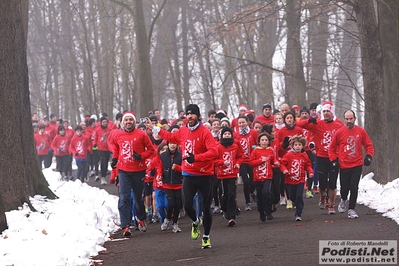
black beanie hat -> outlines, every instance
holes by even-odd
[[[305,112],[307,112],[309,115],[310,113],[306,106],[304,106],[304,108],[303,106],[300,112],[300,113]]]
[[[170,132],[175,128],[179,129],[181,128],[177,125],[173,125],[167,130]]]
[[[190,104],[186,106],[186,111],[185,109],[186,115],[190,114],[194,114],[198,116],[198,117],[202,116],[200,114],[200,110],[198,106],[199,105],[194,104]]]
[[[228,131],[230,132],[233,137],[233,132],[231,128],[226,126],[223,126],[221,131],[220,136],[222,139],[223,134]]]
[[[311,103],[310,106],[309,110],[316,109],[317,109],[318,104],[316,103]]]

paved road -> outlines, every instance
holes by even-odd
[[[188,217],[184,217],[178,221],[182,232],[176,234],[171,231],[160,231],[160,224],[149,224],[147,232],[134,231],[130,238],[125,239],[119,231],[114,236],[115,240],[104,243],[107,251],[93,259],[103,260],[103,265],[229,265],[318,265],[319,240],[397,240],[399,235],[399,227],[395,222],[383,217],[374,211],[360,204],[356,208],[360,219],[348,219],[346,214],[328,215],[326,210],[319,210],[318,205],[318,199],[313,199],[305,199],[305,205],[302,222],[294,222],[294,210],[288,210],[280,205],[272,221],[260,222],[258,213],[253,206],[253,211],[242,211],[237,218],[237,226],[230,228],[220,214],[214,215],[211,236],[212,249],[201,250],[201,240],[191,240],[191,222]],[[114,185],[106,185],[102,186],[89,180],[90,185],[101,187],[113,194],[118,194]],[[244,205],[242,186],[238,186],[238,202],[242,210]]]

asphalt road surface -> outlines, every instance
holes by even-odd
[[[319,265],[319,240],[398,240],[399,232],[399,225],[363,205],[357,205],[356,209],[359,219],[348,219],[346,213],[327,214],[327,210],[321,210],[318,206],[318,195],[312,199],[304,199],[305,205],[302,216],[303,222],[294,222],[294,209],[289,210],[282,206],[278,206],[277,212],[273,213],[274,219],[266,222],[261,222],[256,207],[256,203],[252,203],[252,211],[244,211],[244,201],[242,185],[238,185],[238,203],[242,211],[236,220],[237,224],[235,227],[227,227],[227,222],[221,214],[214,214],[210,236],[212,248],[201,250],[201,237],[196,240],[191,240],[191,220],[186,216],[179,220],[180,233],[174,233],[170,230],[166,231],[160,231],[160,224],[147,224],[148,232],[133,231],[131,237],[125,238],[120,230],[113,236],[114,240],[105,243],[106,251],[92,259],[102,260],[103,265],[175,265],[315,265]],[[117,195],[117,188],[113,185],[101,185],[91,179],[88,184],[105,189],[111,194]],[[336,205],[341,198],[337,197]]]

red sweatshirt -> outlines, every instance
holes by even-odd
[[[273,175],[272,166],[275,162],[279,162],[278,161],[274,155],[274,153],[273,149],[269,147],[265,148],[260,147],[258,146],[257,148],[252,151],[249,164],[253,167],[253,174],[254,182],[263,182],[268,179],[272,179]],[[264,163],[262,160],[263,157],[266,157],[267,159]]]
[[[113,158],[117,158],[118,162],[117,166],[119,170],[122,170],[128,172],[137,172],[141,171],[146,170],[147,166],[145,162],[147,159],[154,155],[155,151],[152,144],[150,139],[146,133],[138,129],[134,129],[133,131],[128,132],[124,130],[120,130],[115,132],[111,141],[111,144],[113,148]],[[141,155],[141,160],[133,160],[133,153],[135,152]]]
[[[317,157],[328,158],[328,149],[335,133],[339,129],[343,126],[342,122],[335,120],[328,122],[318,119],[316,124],[310,123],[306,120],[297,121],[297,125],[306,129],[312,132],[313,134],[315,145],[316,153]]]
[[[270,115],[269,117],[265,117],[262,113],[262,115],[260,115],[256,117],[255,117],[254,121],[259,121],[263,124],[262,125],[268,124],[272,124],[272,126],[275,122],[274,119],[274,115]]]
[[[84,159],[87,158],[87,151],[91,151],[92,145],[90,140],[85,136],[84,135],[78,136],[75,134],[72,138],[69,147],[69,152],[73,154],[74,158],[80,159]]]
[[[281,159],[281,163],[280,168],[282,172],[289,170],[285,177],[285,184],[290,184],[297,185],[295,184],[305,183],[306,172],[313,174],[312,164],[308,156],[305,152],[296,152],[292,150],[287,152],[285,156]]]
[[[245,135],[241,135],[239,131],[235,132],[234,133],[234,139],[239,142],[243,151],[242,162],[242,164],[249,164],[251,153],[253,151],[253,147],[257,145],[257,140],[258,134],[254,129],[250,129],[249,133]]]
[[[51,148],[51,144],[49,135],[45,134],[46,133],[42,134],[39,133],[34,135],[35,143],[38,156],[39,155],[46,155],[48,154],[48,150]]]
[[[217,146],[218,154],[218,159],[215,161],[217,178],[220,179],[232,178],[236,178],[239,172],[239,168],[237,169],[233,167],[237,164],[240,165],[242,160],[242,151],[237,142],[235,142],[231,145],[226,147],[219,143]],[[224,163],[226,161],[230,162],[227,167]]]
[[[191,164],[184,159],[182,163],[182,169],[183,175],[208,176],[214,175],[214,166],[213,162],[218,156],[216,145],[217,144],[208,128],[207,128],[201,124],[195,130],[191,130],[186,126],[181,127],[179,130],[173,133],[163,130],[159,131],[159,136],[170,142],[178,144],[182,151],[182,158],[187,158],[190,153],[194,154],[195,161]]]
[[[112,130],[109,126],[106,128],[105,129],[100,126],[101,127],[96,128],[95,131],[95,136],[94,140],[93,145],[97,145],[98,149],[98,150],[105,151],[109,151],[108,142],[107,143],[108,136],[111,130]]]
[[[296,135],[302,135],[303,133],[303,128],[298,126],[297,123],[294,127],[290,128],[286,126],[281,128],[277,133],[276,135],[276,139],[279,144],[279,157],[283,158],[282,157],[291,149],[290,145],[288,148],[284,149],[283,146],[283,142],[286,136],[290,138]]]
[[[362,146],[364,146],[367,155],[374,156],[374,148],[372,143],[368,135],[364,129],[356,125],[352,130],[346,127],[342,127],[335,133],[329,148],[328,153],[330,161],[332,161],[338,158],[339,167],[344,169],[351,168],[363,165],[363,157]]]
[[[69,151],[69,146],[71,138],[67,135],[62,135],[58,134],[54,139],[51,144],[51,149],[54,150],[54,154],[57,156],[65,156],[70,154]]]

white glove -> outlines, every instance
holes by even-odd
[[[160,131],[161,130],[160,127],[156,126],[154,126],[152,130],[152,132],[154,135],[158,135],[158,134]]]

